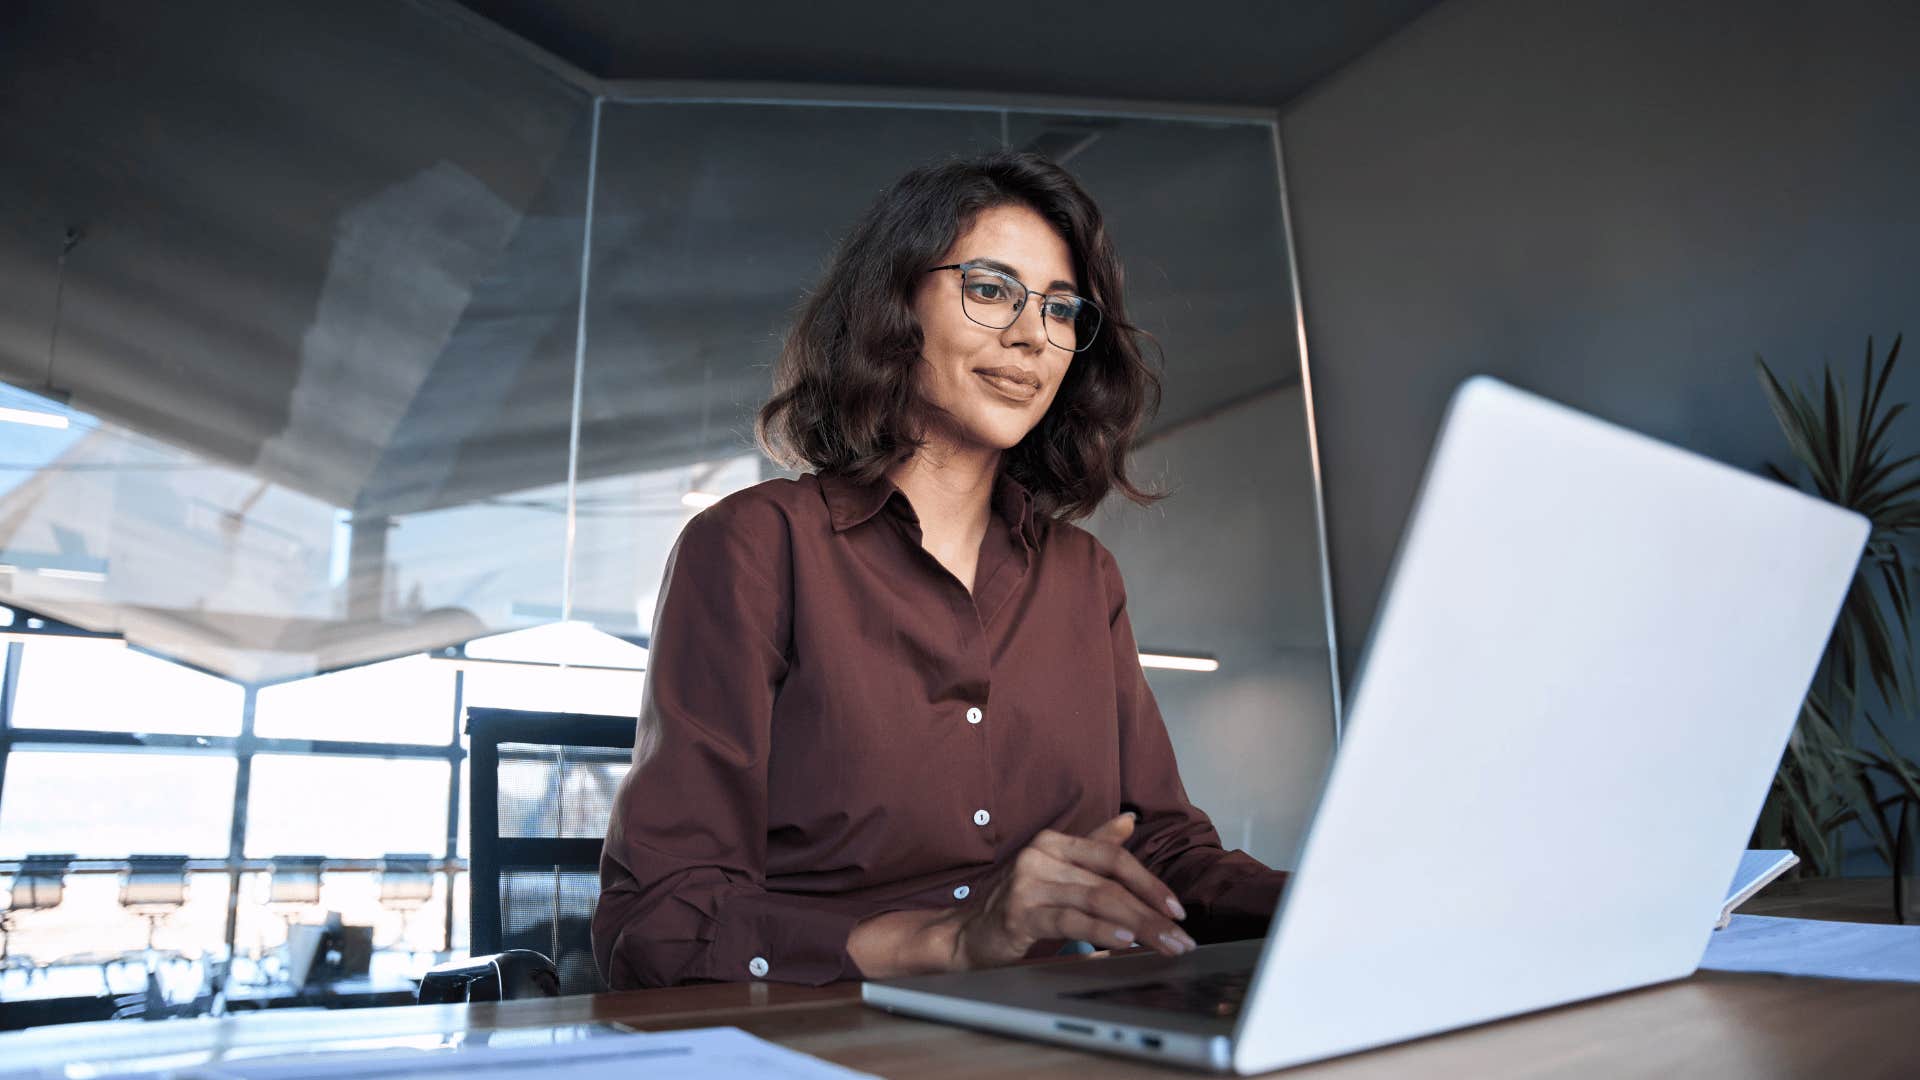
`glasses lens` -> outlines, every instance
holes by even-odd
[[[1023,309],[1028,296],[1027,288],[1019,281],[997,271],[975,267],[962,272],[962,307],[970,320],[993,329],[1003,329],[1013,324]],[[1042,298],[1036,294],[1032,299],[1042,304],[1042,320],[1048,340],[1055,346],[1077,352],[1083,351],[1090,345],[1101,325],[1102,313],[1091,301],[1071,294],[1052,294]]]
[[[1024,287],[1007,276],[988,269],[973,268],[965,271],[962,280],[962,294],[963,308],[969,319],[991,328],[1002,329],[1013,324],[1025,295]]]
[[[1048,297],[1043,311],[1047,337],[1055,346],[1077,352],[1083,351],[1091,345],[1101,325],[1101,312],[1091,301],[1067,294],[1055,294]]]

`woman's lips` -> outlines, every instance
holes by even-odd
[[[1002,376],[981,372],[977,372],[986,384],[1000,395],[1012,401],[1023,403],[1031,402],[1039,392],[1039,388],[1031,384]]]

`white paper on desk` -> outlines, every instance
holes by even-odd
[[[1880,925],[1735,914],[1727,928],[1713,934],[1700,966],[1704,969],[1854,979],[1920,982],[1920,926]]]
[[[854,1080],[867,1076],[784,1047],[730,1026],[667,1032],[624,1034],[550,1045],[498,1048],[481,1046],[442,1051],[381,1051],[362,1054],[310,1055],[225,1063],[176,1073],[183,1080],[400,1080],[404,1078],[479,1075],[488,1080],[636,1080],[655,1077],[695,1080]]]

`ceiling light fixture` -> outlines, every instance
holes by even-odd
[[[115,646],[126,646],[125,638],[118,633],[91,631],[66,623],[41,617],[9,606],[0,605],[0,643],[18,642],[23,644],[46,641],[90,641]]]
[[[1141,652],[1138,657],[1143,668],[1151,668],[1197,672],[1217,672],[1220,666],[1219,661],[1214,657]]]
[[[0,421],[59,430],[69,429],[70,419],[64,415],[31,410],[0,406]]]
[[[45,642],[86,642],[95,643],[99,646],[126,647],[124,638],[117,636],[9,630],[0,630],[0,643],[16,642],[23,644],[29,644]]]
[[[57,579],[103,583],[107,580],[107,575],[103,572],[54,568],[40,568],[35,571],[41,577]]]

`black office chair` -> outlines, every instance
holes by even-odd
[[[630,767],[636,722],[630,717],[476,708],[468,710],[471,788],[470,929],[472,959],[436,967],[423,981],[419,995],[422,1002],[537,995],[550,979],[558,994],[592,993],[607,989],[592,959],[590,925],[599,890],[599,858],[618,783]]]

